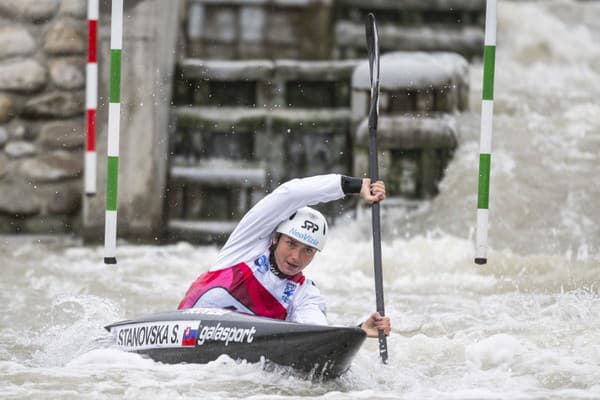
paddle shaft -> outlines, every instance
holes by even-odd
[[[369,173],[372,183],[376,182],[379,178],[377,148],[377,130],[379,99],[379,55],[378,38],[374,14],[369,14],[366,29],[367,46],[370,70],[371,88],[371,102],[368,120],[369,132]],[[376,202],[372,204],[372,224],[374,255],[374,268],[376,300],[376,306],[377,310],[381,316],[385,316],[383,288],[381,244],[380,211],[380,204]],[[387,341],[384,332],[379,330],[378,338],[380,355],[383,363],[387,365],[388,359]]]

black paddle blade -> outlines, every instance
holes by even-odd
[[[369,13],[366,25],[366,40],[370,72],[371,96],[371,101],[369,115],[369,128],[376,129],[377,125],[379,105],[379,85],[380,63],[378,36],[375,17],[372,13]]]
[[[375,32],[376,28],[374,16],[372,13],[369,13],[366,25],[365,24],[366,41],[368,56],[370,70],[371,86],[373,83],[373,65],[375,57],[375,37],[376,33]]]

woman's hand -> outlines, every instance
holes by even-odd
[[[386,196],[385,191],[385,185],[383,181],[379,180],[372,184],[370,178],[363,178],[361,190],[360,195],[366,202],[370,204],[384,200]]]
[[[382,317],[378,312],[374,312],[366,321],[362,323],[360,327],[366,332],[368,337],[378,337],[379,330],[382,330],[387,337],[391,331],[391,322],[389,317]]]

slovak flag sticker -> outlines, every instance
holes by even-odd
[[[195,346],[197,334],[197,329],[193,329],[189,326],[184,330],[182,342],[182,346]]]

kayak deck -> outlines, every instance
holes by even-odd
[[[138,319],[122,321],[106,326],[107,330],[112,333],[116,344],[121,349],[145,355],[156,361],[167,363],[206,363],[214,360],[224,354],[234,359],[246,360],[250,362],[258,362],[264,359],[283,366],[289,366],[297,370],[311,373],[312,377],[325,378],[335,378],[347,371],[353,358],[367,336],[359,327],[327,326],[300,324],[249,315],[227,310],[208,308],[193,308],[191,309],[174,311],[149,315]]]

